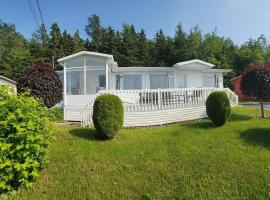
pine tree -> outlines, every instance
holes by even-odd
[[[186,57],[185,55],[186,60],[194,59],[196,58],[200,58],[201,56],[202,51],[201,51],[203,39],[202,36],[202,31],[200,30],[198,25],[197,25],[191,29],[187,37],[187,48],[185,52],[186,52]]]
[[[95,14],[88,17],[88,22],[86,26],[85,25],[85,30],[90,39],[90,46],[93,51],[97,51],[97,53],[100,49],[101,42],[102,36],[102,28],[100,24],[100,18],[96,15]]]
[[[32,38],[35,42],[39,43],[44,47],[48,45],[49,39],[49,35],[47,34],[47,30],[44,24],[41,24],[37,30],[32,34]]]
[[[49,46],[51,53],[52,60],[55,62],[52,64],[58,68],[60,67],[58,63],[57,64],[57,59],[58,59],[64,56],[64,52],[62,42],[62,36],[61,31],[57,23],[53,23],[51,27],[49,43]]]
[[[170,38],[165,36],[162,29],[156,33],[154,46],[153,55],[154,65],[157,66],[170,66],[174,63],[173,60],[173,40]]]
[[[43,23],[33,34],[32,32],[32,37],[29,43],[29,49],[31,53],[31,54],[34,58],[34,62],[36,63],[41,62],[50,62],[50,53],[51,55],[49,48],[49,36],[47,33],[46,27]]]
[[[68,33],[66,32],[68,31],[64,30],[62,36],[62,44],[64,56],[66,56],[70,55],[74,53],[74,44],[72,36]]]
[[[115,39],[116,40],[115,36],[115,32],[110,25],[109,27],[105,29],[104,27],[102,37],[101,43],[102,43],[100,48],[100,52],[110,54],[114,55],[112,54],[116,53],[116,48],[115,41],[116,43]]]
[[[122,49],[121,55],[123,56],[122,59],[123,59],[122,61],[124,66],[138,65],[139,64],[138,57],[137,38],[137,34],[133,25],[130,26],[126,24],[123,25],[122,38],[122,46],[121,51]]]
[[[73,53],[74,53],[85,50],[84,44],[84,40],[80,37],[79,30],[77,30],[74,35],[73,38],[73,48],[74,46]]]
[[[175,63],[183,61],[187,60],[186,59],[185,54],[187,47],[187,42],[186,33],[185,33],[181,24],[178,24],[176,28],[176,30],[174,38],[174,61]]]
[[[137,47],[139,51],[138,52],[138,65],[141,66],[151,66],[152,63],[150,53],[150,45],[148,39],[146,37],[145,31],[142,29],[138,35],[137,43]]]

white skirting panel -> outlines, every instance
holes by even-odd
[[[193,120],[207,117],[206,110],[205,106],[201,106],[199,107],[181,108],[177,109],[161,110],[157,111],[139,112],[127,112],[125,113],[124,122],[124,127],[130,127],[149,126],[160,125],[184,121]]]
[[[198,119],[207,117],[206,113],[205,106],[198,106],[200,107],[185,108],[173,109],[154,111],[133,111],[125,112],[124,117],[124,127],[137,127],[150,126],[161,125],[178,122]],[[67,121],[76,121],[80,122],[82,118],[81,113],[81,108],[77,107],[78,108],[65,107],[65,112],[64,119]],[[93,126],[92,119],[92,112],[87,111],[83,112],[84,116],[83,118],[88,120],[87,126]]]
[[[76,121],[80,122],[81,120],[81,109],[84,107],[75,106],[77,107],[69,107],[65,106],[64,109],[64,120],[67,121]]]

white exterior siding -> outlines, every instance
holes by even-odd
[[[164,85],[169,88],[199,88],[203,87],[203,78],[202,80],[203,73],[210,73],[217,74],[219,78],[219,87],[223,87],[223,73],[227,71],[225,70],[212,69],[215,65],[198,60],[194,60],[177,63],[171,67],[118,67],[117,63],[114,60],[112,55],[84,51],[60,59],[58,60],[64,68],[64,96],[65,116],[65,120],[78,121],[80,117],[81,110],[87,106],[95,94],[97,89],[116,90],[117,74],[123,75],[132,74],[141,74],[141,90],[150,89],[151,83],[150,83],[152,74],[159,74],[168,76],[168,78],[159,78],[167,83],[159,83],[156,79],[154,85],[152,82],[152,88],[160,87],[164,87]],[[102,84],[103,89],[98,87],[101,87],[99,77],[102,76],[102,83],[104,83],[104,75],[105,77],[105,88]],[[130,82],[134,81],[134,89],[140,84],[130,77]],[[193,112],[188,110],[183,110],[184,116],[188,116],[187,112]],[[128,118],[124,120],[132,119],[133,114],[127,114]],[[148,118],[153,118],[154,122],[159,120],[149,115]],[[132,84],[125,83],[129,86],[124,88],[132,88]],[[168,112],[167,114],[171,116],[170,120],[173,120],[172,114]],[[203,112],[198,115],[203,117]],[[72,75],[71,74],[76,71],[79,72]],[[145,117],[149,114],[145,112]],[[179,113],[175,116],[175,117],[179,116]],[[133,97],[131,98],[135,99],[137,98]],[[131,123],[127,121],[126,123]],[[164,118],[166,113],[165,111]]]

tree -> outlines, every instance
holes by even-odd
[[[73,46],[74,50],[73,48],[73,53],[77,53],[77,52],[85,50],[84,44],[84,40],[80,37],[79,30],[77,30],[74,35],[73,38]]]
[[[38,28],[33,34],[32,32],[32,37],[29,43],[29,50],[34,59],[35,62],[47,62],[49,63],[51,61],[50,56],[49,43],[49,36],[47,33],[46,26],[43,24],[38,27]]]
[[[29,50],[27,42],[21,34],[16,31],[16,29],[15,25],[6,23],[0,20],[0,74],[16,80],[21,72],[23,71],[25,67],[32,63],[33,59]]]
[[[102,34],[102,28],[100,24],[100,18],[96,15],[95,14],[88,17],[88,22],[86,26],[85,25],[85,30],[90,39],[91,50],[92,49],[94,51],[99,51],[100,46],[101,42]]]
[[[32,38],[37,42],[43,45],[44,46],[46,46],[48,44],[49,40],[49,36],[48,36],[46,28],[44,24],[41,24],[37,30],[32,34]]]
[[[121,49],[122,61],[121,61],[124,66],[138,65],[138,57],[137,38],[137,34],[133,25],[130,26],[126,24],[123,25],[122,36],[122,47]]]
[[[151,66],[152,62],[152,61],[150,53],[150,44],[147,38],[146,37],[145,31],[143,29],[139,32],[141,33],[138,33],[137,38],[138,58],[138,65],[141,66]]]
[[[66,32],[68,31],[64,30],[62,36],[62,44],[64,56],[66,56],[71,55],[74,51],[74,44],[72,36],[68,33]]]
[[[202,36],[202,32],[198,25],[196,25],[196,26],[192,28],[187,36],[187,46],[185,56],[185,60],[195,59],[196,58],[200,58],[201,56],[201,51],[203,40]]]
[[[51,56],[54,63],[53,62],[53,66],[57,66],[55,67],[60,68],[59,64],[57,63],[57,59],[58,59],[64,56],[63,49],[62,40],[62,36],[61,31],[57,23],[53,23],[51,27],[49,43],[49,48],[51,52]]]
[[[100,52],[108,54],[110,54],[114,55],[115,51],[116,53],[115,38],[115,32],[111,26],[107,27],[109,28],[103,28],[102,33],[103,31],[102,36],[100,50]]]
[[[28,89],[30,90],[32,96],[38,98],[49,108],[60,102],[62,99],[62,84],[58,75],[53,69],[50,65],[42,63],[38,64],[35,64],[31,67],[27,68],[21,75],[18,80],[17,84],[17,88],[19,93],[23,92]]]
[[[173,63],[173,40],[170,38],[165,36],[162,29],[161,29],[156,33],[155,37],[154,42],[153,56],[154,64],[156,66],[170,66],[175,63]]]
[[[187,36],[183,29],[182,25],[179,23],[176,28],[176,30],[174,38],[174,61],[175,63],[179,62],[184,61],[186,60],[185,55],[187,47]]]
[[[268,65],[264,64],[250,64],[243,74],[242,73],[241,82],[241,89],[244,95],[251,97],[256,97],[259,101],[260,99],[261,107],[261,117],[265,119],[264,110],[264,106],[263,104],[264,100],[268,100],[270,97],[270,70]]]

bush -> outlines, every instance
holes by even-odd
[[[50,108],[61,101],[62,99],[62,84],[58,75],[49,64],[41,63],[40,64],[36,64],[31,67],[26,69],[21,75],[18,80],[17,84],[17,88],[19,93],[23,92],[27,89],[31,90],[31,95],[35,97],[40,99],[48,108]]]
[[[42,106],[43,105],[40,101],[35,99],[36,98],[26,96],[26,94],[16,95],[6,86],[0,86],[0,165],[0,194],[21,187],[27,188],[32,186],[32,183],[38,175],[38,171],[43,167],[46,161],[46,151],[49,139],[52,134],[52,127],[50,121],[48,109]]]
[[[206,108],[207,114],[211,121],[217,126],[221,126],[226,123],[230,115],[231,109],[230,102],[226,93],[221,91],[217,91],[212,93],[208,96],[208,97],[206,101]]]
[[[96,129],[99,137],[102,139],[108,139],[113,138],[116,133],[122,128],[123,124],[124,111],[122,101],[117,96],[108,94],[105,94],[100,96],[96,98],[94,105],[93,112],[93,122]]]
[[[55,107],[53,109],[52,107],[49,111],[51,115],[51,119],[54,121],[62,121],[64,119],[63,112],[63,108]]]
[[[266,100],[270,99],[270,70],[268,65],[264,64],[250,64],[246,70],[244,72],[241,77],[241,89],[244,95],[251,97],[256,97],[259,101],[260,99],[261,107],[261,117],[265,119],[264,111],[264,107],[263,102]]]

